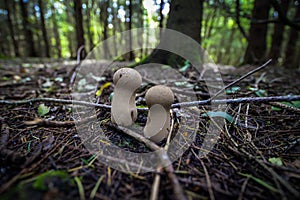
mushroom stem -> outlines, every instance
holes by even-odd
[[[163,139],[167,137],[170,130],[170,107],[174,100],[174,95],[171,89],[165,86],[160,85],[150,88],[147,92],[145,98],[146,98],[146,102],[149,107],[149,109],[147,121],[146,125],[144,129],[144,136],[155,142],[159,142],[163,140]]]
[[[142,82],[141,76],[136,70],[129,68],[121,68],[114,74],[113,81],[115,85],[114,91],[114,95],[112,100],[111,117],[112,122],[118,125],[123,126],[130,126],[137,118],[137,109],[135,103],[135,99],[136,91],[140,86]]]

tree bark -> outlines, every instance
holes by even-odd
[[[36,41],[35,43],[35,47],[38,51],[37,50],[37,55],[38,57],[42,57],[43,55],[43,51],[41,51],[42,47],[42,43],[40,42],[42,42],[41,35],[42,33],[38,30],[41,28],[40,21],[38,18],[37,14],[37,10],[35,8],[36,5],[32,5],[33,15],[35,21],[32,22],[33,28],[35,34],[34,35],[34,41]]]
[[[50,48],[48,40],[48,36],[45,23],[44,11],[44,7],[42,1],[43,0],[38,0],[38,4],[40,9],[40,14],[41,26],[43,35],[43,39],[45,47],[45,51],[46,57],[50,57]]]
[[[7,19],[10,32],[12,43],[13,41],[14,52],[16,57],[19,57],[20,56],[18,43],[15,37],[15,33],[13,25],[13,21],[12,21],[10,5],[10,1],[6,0],[4,0],[5,6],[6,11],[7,9]]]
[[[163,28],[163,26],[164,16],[162,10],[163,12],[164,5],[164,3],[165,5],[164,0],[161,0],[159,11],[159,18],[160,16],[159,21],[159,28]],[[160,37],[162,35],[162,31],[160,31]]]
[[[106,1],[100,2],[100,10],[101,8],[100,16],[100,20],[103,26],[103,40],[106,40],[108,37],[108,12],[107,10],[109,6],[109,0],[104,0]],[[111,57],[109,46],[108,48],[107,43],[104,43],[105,47],[104,54],[105,58],[110,58],[110,55]]]
[[[244,57],[244,63],[250,64],[254,64],[261,63],[265,61],[266,50],[267,46],[266,35],[267,37],[267,24],[261,24],[253,23],[257,20],[264,20],[268,19],[269,15],[270,5],[269,0],[255,0],[254,5],[254,7],[252,11],[252,21],[249,33],[249,40],[245,56]]]
[[[76,28],[75,26],[76,32],[77,48],[77,52],[81,46],[85,46],[84,32],[83,25],[82,7],[82,1],[80,0],[74,0],[74,4],[75,18],[75,22]],[[80,59],[81,59],[85,58],[86,54],[85,47],[81,52]]]
[[[272,63],[275,64],[279,63],[278,62],[278,58],[280,58],[281,48],[282,50],[283,39],[283,35],[285,27],[285,25],[283,21],[281,20],[280,22],[275,24],[274,27],[274,31],[272,37],[272,42],[270,51],[268,57],[272,59]],[[286,1],[282,1],[281,6],[283,14],[286,15],[290,1],[291,0],[284,0]]]
[[[35,57],[37,56],[36,51],[34,45],[33,33],[30,27],[29,19],[28,15],[27,6],[27,2],[26,4],[23,0],[19,0],[19,2],[21,10],[22,21],[25,37],[26,42],[27,44],[27,48],[26,48],[28,53],[27,55],[31,57]]]
[[[58,32],[59,28],[57,22],[56,15],[56,11],[54,6],[52,3],[51,7],[52,17],[51,15],[53,26],[53,31],[55,40],[55,44],[57,52],[57,56],[60,58],[62,57],[62,53],[60,37],[59,30]]]
[[[132,28],[132,13],[133,15],[132,6],[132,0],[129,0],[129,6],[128,4],[129,14],[129,20],[128,29],[131,30]],[[130,30],[129,35],[129,49],[132,49],[132,35]],[[134,58],[134,53],[135,52],[131,51],[129,53],[129,59],[131,62]]]
[[[283,64],[284,67],[289,68],[295,68],[295,70],[298,66],[298,63],[297,63],[299,59],[297,56],[297,43],[299,36],[299,31],[295,28],[291,28],[290,31],[287,46],[285,52],[285,60]],[[296,12],[294,18],[295,20],[300,18],[300,5],[298,5],[296,9]]]
[[[67,36],[68,40],[68,46],[70,54],[70,58],[74,58],[76,57],[74,41],[75,41],[75,37],[72,30],[69,29],[68,32]],[[74,24],[73,18],[70,12],[70,10],[73,10],[73,8],[71,8],[69,3],[66,1],[65,0],[66,12],[67,22],[69,25]]]
[[[169,16],[167,21],[166,28],[174,30],[182,33],[190,37],[200,44],[201,42],[201,27],[203,12],[203,0],[172,0],[170,5],[170,9]],[[159,49],[155,49],[145,62],[149,62],[165,64],[169,65],[173,67],[178,67],[178,65],[182,65],[184,60],[180,57],[172,53]],[[162,37],[164,39],[164,33]]]
[[[94,46],[93,39],[93,34],[91,30],[91,22],[90,24],[91,20],[90,18],[91,14],[91,9],[92,9],[94,4],[94,0],[91,1],[91,5],[89,5],[90,0],[86,1],[86,24],[87,32],[89,43],[89,49],[92,50]]]

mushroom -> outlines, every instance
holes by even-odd
[[[168,87],[160,85],[158,85],[153,87],[148,90],[145,96],[146,102],[149,107],[147,121],[146,125],[144,129],[144,136],[155,142],[159,142],[166,138],[169,132],[170,128],[170,112],[171,104],[173,103],[174,99],[174,95],[171,89]]]
[[[140,74],[135,70],[131,68],[122,68],[115,72],[113,77],[113,81],[115,85],[111,108],[111,118],[112,122],[118,125],[123,126],[130,126],[137,118],[137,109],[135,103],[135,99],[136,91],[142,83],[142,78]]]

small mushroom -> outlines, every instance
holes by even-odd
[[[118,125],[123,126],[130,126],[137,118],[137,109],[135,103],[135,99],[136,91],[140,86],[142,82],[142,78],[140,74],[135,70],[131,68],[122,68],[115,72],[113,77],[113,81],[115,85],[111,108],[111,118],[112,122]]]
[[[170,130],[170,107],[174,100],[174,95],[171,89],[168,87],[160,85],[158,85],[153,87],[148,90],[145,96],[146,102],[149,108],[147,121],[146,125],[144,129],[144,136],[155,142],[159,142],[166,138]]]

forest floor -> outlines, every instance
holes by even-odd
[[[148,199],[152,196],[156,200],[154,190],[158,191],[158,199],[176,199],[181,188],[186,199],[299,199],[300,187],[300,132],[299,101],[281,104],[257,103],[231,104],[228,108],[222,119],[226,119],[225,126],[222,130],[217,143],[209,154],[203,157],[198,157],[198,152],[202,150],[201,142],[206,132],[208,120],[203,114],[199,121],[199,129],[194,140],[191,145],[179,159],[172,163],[172,170],[159,170],[155,172],[141,173],[124,173],[102,163],[84,146],[77,132],[72,113],[72,105],[49,101],[18,104],[0,104],[0,199]],[[71,99],[69,83],[76,62],[52,61],[35,59],[25,60],[0,60],[0,100],[10,100],[15,101],[40,97],[48,97],[67,100]],[[267,96],[300,95],[300,72],[270,66],[265,69],[241,81],[234,87],[227,91],[227,98]],[[98,109],[97,114],[112,142],[122,148],[130,150],[136,147],[135,151],[152,151],[130,136],[126,136],[118,129],[113,128],[110,124],[110,112]],[[254,68],[246,66],[222,73],[223,82],[227,84]],[[106,84],[101,91],[101,102],[110,105],[109,97],[113,89],[113,84]],[[99,89],[104,84],[112,81],[111,72],[104,81],[99,79]],[[145,115],[138,115],[138,122],[144,123]],[[198,91],[205,92],[205,87],[198,87]],[[139,101],[144,102],[142,93]],[[232,122],[227,116],[233,117]]]

